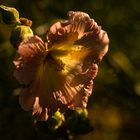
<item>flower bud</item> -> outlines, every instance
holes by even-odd
[[[68,127],[70,131],[76,134],[85,134],[91,131],[93,130],[91,129],[93,129],[91,124],[90,123],[90,122],[88,118],[88,113],[87,109],[83,109],[77,108],[79,109],[72,110],[70,109],[66,111],[65,115],[65,119],[67,123]]]
[[[76,111],[79,117],[83,119],[87,119],[88,117],[88,113],[87,109],[77,109]]]
[[[18,48],[19,44],[25,39],[29,37],[33,36],[33,32],[29,26],[26,26],[22,25],[20,26],[16,26],[13,30],[11,34],[11,36],[10,40],[12,45],[16,48]]]
[[[65,114],[66,119],[68,120],[74,118],[79,118],[83,120],[84,120],[88,118],[88,113],[87,109],[84,109],[78,108],[74,110],[70,109],[68,109]]]
[[[9,24],[10,25],[20,23],[19,18],[19,12],[14,8],[8,7],[1,5],[0,6],[0,12],[2,20],[5,24]]]
[[[56,111],[52,117],[52,119],[51,117],[49,121],[48,119],[48,125],[51,129],[56,130],[57,129],[61,126],[65,119],[64,120],[64,115],[58,111]]]

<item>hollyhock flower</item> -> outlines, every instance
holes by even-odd
[[[32,36],[27,38],[22,41],[18,47],[17,54],[14,63],[16,67],[14,74],[16,78],[20,83],[25,85],[20,94],[19,101],[21,106],[24,110],[28,111],[32,110],[32,114],[37,120],[41,120],[46,121],[50,115],[51,116],[59,109],[60,112],[62,112],[69,108],[71,109],[82,108],[86,108],[89,96],[91,95],[93,86],[93,80],[96,76],[98,71],[98,63],[103,57],[107,53],[109,40],[106,32],[101,29],[94,20],[90,18],[88,14],[81,12],[68,12],[68,20],[63,21],[59,21],[52,25],[49,30],[47,34],[47,43],[45,43],[37,36]]]

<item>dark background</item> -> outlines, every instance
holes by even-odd
[[[0,4],[13,7],[17,9],[22,17],[26,17],[32,20],[33,24],[32,28],[36,33],[44,38],[44,35],[50,25],[58,19],[63,19],[67,18],[67,12],[72,10],[77,11],[82,11],[87,12],[90,16],[96,20],[99,25],[101,25],[104,30],[106,30],[110,39],[110,46],[109,51],[100,65],[98,77],[94,80],[94,89],[88,105],[89,117],[91,122],[95,130],[86,135],[79,136],[77,140],[140,140],[140,68],[140,0],[126,0],[128,1],[117,0],[59,0],[0,0]],[[0,140],[29,140],[34,139],[36,140],[45,139],[43,135],[39,135],[35,127],[32,119],[30,113],[24,112],[20,107],[18,103],[18,96],[17,94],[20,86],[13,76],[13,71],[14,67],[12,61],[14,57],[15,51],[9,43],[9,38],[12,27],[0,23]]]

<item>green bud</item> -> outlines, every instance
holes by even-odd
[[[6,24],[10,24],[8,25],[20,23],[19,18],[19,13],[16,9],[11,7],[7,7],[3,5],[0,5],[0,10],[2,21]]]
[[[52,119],[51,117],[48,121],[48,126],[51,130],[55,130],[59,128],[65,120],[64,117],[64,115],[58,111],[56,111],[52,117]]]
[[[87,109],[83,109],[77,108],[79,109],[72,110],[70,109],[66,111],[65,116],[65,121],[67,122],[67,126],[71,132],[72,132],[76,134],[85,134],[91,131],[92,131],[93,128],[91,124],[90,123],[90,122],[88,118],[88,113]]]
[[[78,118],[83,119],[83,120],[88,118],[88,113],[87,109],[82,109],[78,108],[74,110],[72,109],[68,109],[65,114],[66,119],[69,119],[67,120],[72,119],[75,118],[73,119]]]
[[[29,26],[20,25],[22,26],[18,25],[20,26],[16,26],[13,30],[11,34],[11,36],[10,40],[12,45],[16,48],[17,48],[20,43],[25,39],[29,37],[33,36],[33,32]]]
[[[79,114],[77,115],[83,119],[87,119],[88,117],[88,113],[87,109],[76,109],[76,112]]]
[[[52,115],[52,118],[57,120],[57,126],[56,124],[55,129],[59,128],[59,125],[60,127],[65,119],[63,114],[58,111],[56,111],[54,115],[53,117]]]

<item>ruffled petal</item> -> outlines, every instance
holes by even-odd
[[[48,116],[46,111],[42,110],[42,107],[39,106],[37,101],[38,97],[37,96],[38,94],[36,88],[33,88],[34,82],[36,82],[36,77],[38,74],[40,70],[40,68],[44,62],[44,60],[48,50],[46,45],[38,36],[34,36],[29,38],[28,38],[23,41],[18,48],[17,54],[16,57],[13,62],[15,64],[16,68],[14,72],[14,75],[18,81],[22,84],[24,84],[26,88],[23,88],[20,94],[19,98],[19,102],[22,108],[27,111],[33,110],[33,115],[34,115],[38,113],[44,114],[42,116],[42,118],[40,117],[41,120],[47,119],[47,115]],[[44,117],[46,118],[43,118]]]
[[[85,72],[76,74],[72,73],[66,76],[66,81],[65,79],[64,85],[60,90],[56,92],[57,97],[56,99],[61,101],[64,104],[68,106],[68,108],[73,108],[71,109],[80,108],[86,108],[88,101],[88,97],[91,95],[93,86],[93,80],[96,76],[98,72],[98,66],[96,64],[92,64],[92,66]]]
[[[72,12],[72,11],[68,13],[68,20],[57,22],[51,26],[51,27],[47,35],[47,39],[49,43],[50,46],[56,44],[66,41],[68,41],[72,42],[78,39],[79,38],[81,38],[84,34],[86,30],[86,32],[90,31],[91,21],[91,20],[88,14],[81,12]]]
[[[47,48],[46,48],[44,43],[39,37],[35,36],[28,38],[23,41],[20,45],[18,49],[17,55],[13,62],[15,64],[16,68],[14,75],[18,81],[22,84],[28,85],[31,84],[34,79],[35,76],[38,69],[38,68],[44,59],[44,58],[46,55]]]
[[[95,46],[97,46],[100,51],[107,52],[109,41],[107,34],[104,30],[101,29],[101,26],[98,26],[98,25],[94,20],[89,17],[89,15],[83,12],[76,12],[70,11],[68,14],[68,20],[57,22],[53,24],[48,32],[47,36],[48,44],[49,47],[56,46],[54,45],[58,46],[58,44],[71,43],[80,44],[78,45],[83,45],[87,48],[95,49]],[[102,55],[101,59],[103,57]],[[103,54],[105,54],[104,52]]]

